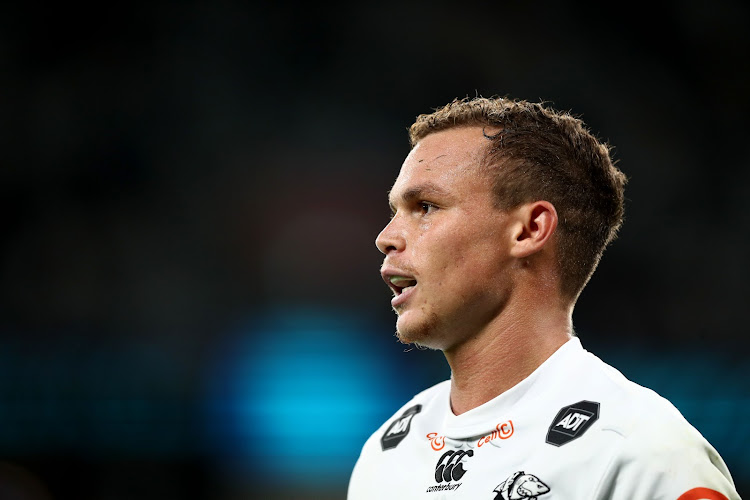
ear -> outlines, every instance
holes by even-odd
[[[553,205],[546,201],[536,201],[519,206],[515,212],[515,222],[513,228],[513,239],[510,252],[512,256],[519,258],[525,258],[542,250],[555,232],[558,222],[558,215]]]

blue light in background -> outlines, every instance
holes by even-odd
[[[381,328],[375,328],[351,313],[304,309],[267,312],[254,319],[248,327],[241,329],[218,355],[211,379],[206,410],[209,447],[217,455],[252,468],[254,477],[269,480],[303,481],[324,484],[343,481],[348,477],[364,442],[389,416],[411,396],[409,386],[402,390],[397,370],[389,364],[388,356],[381,348],[384,340],[393,344]]]
[[[267,484],[285,484],[291,487],[307,484],[340,488],[347,479],[365,440],[414,394],[434,383],[424,376],[430,353],[421,352],[407,357],[388,332],[393,326],[378,324],[350,312],[312,309],[280,309],[260,313],[220,343],[221,348],[213,355],[204,404],[205,447],[222,471]],[[750,417],[750,389],[746,383],[750,360],[737,365],[720,352],[669,351],[664,353],[603,347],[595,350],[632,380],[652,388],[672,401],[722,454],[736,480],[750,476],[750,461],[745,451],[750,444],[750,431],[744,424]]]

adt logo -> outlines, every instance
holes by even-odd
[[[555,446],[560,446],[565,444],[582,435],[599,417],[599,402],[581,401],[579,402],[562,408],[555,417],[547,433],[546,442]]]
[[[444,481],[448,482],[461,479],[467,471],[464,468],[464,464],[463,460],[473,456],[474,450],[456,450],[444,453],[439,460],[436,466],[435,477],[436,482],[440,483]]]
[[[401,416],[390,425],[381,438],[381,446],[383,451],[394,448],[404,439],[409,432],[412,418],[421,411],[421,405],[416,405],[406,410]]]
[[[581,424],[587,421],[591,418],[591,414],[582,414],[577,412],[573,412],[565,416],[555,427],[562,427],[569,430],[577,431]]]

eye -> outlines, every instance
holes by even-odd
[[[429,214],[435,211],[438,207],[430,202],[422,201],[418,203],[421,210],[424,214]]]
[[[393,205],[389,205],[389,210],[388,214],[389,220],[394,218],[396,214],[396,210],[394,206]]]

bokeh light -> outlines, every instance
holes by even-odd
[[[408,396],[399,382],[397,372],[391,368],[387,355],[378,349],[377,337],[382,335],[351,312],[343,310],[287,309],[280,308],[255,317],[220,349],[214,362],[207,396],[206,421],[209,446],[217,456],[254,472],[254,476],[271,481],[292,477],[304,482],[325,483],[345,481],[365,440]]]

